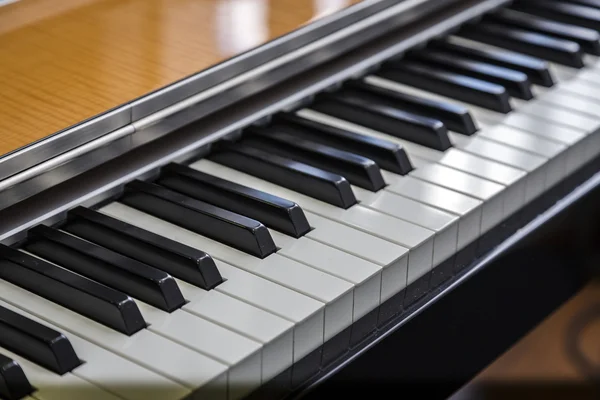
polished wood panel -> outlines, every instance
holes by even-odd
[[[534,398],[579,400],[600,398],[600,387],[593,388],[592,383],[593,379],[600,379],[600,292],[600,280],[592,282],[489,366],[464,388],[453,396],[450,400],[528,399]],[[580,356],[596,371],[590,371],[580,364],[568,344],[577,343]],[[580,321],[584,321],[579,336],[573,335],[572,327]],[[597,311],[590,317],[585,316],[591,311]]]
[[[312,21],[361,1],[357,0],[57,0],[23,0],[0,7],[0,156],[93,116],[130,101],[288,33]]]

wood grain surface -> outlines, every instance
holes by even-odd
[[[22,0],[0,7],[0,156],[88,118],[130,101],[288,33],[312,21],[357,3],[362,0],[52,0]]]
[[[591,283],[523,338],[514,346],[483,371],[471,382],[451,398],[451,400],[536,399],[558,399],[575,400],[600,399],[600,280]],[[576,330],[576,325],[582,328]]]

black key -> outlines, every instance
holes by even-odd
[[[519,10],[544,17],[561,22],[597,30],[600,30],[600,10],[594,7],[590,7],[583,5],[553,0],[554,1],[542,0],[526,0],[517,2],[512,6]]]
[[[490,49],[472,48],[465,45],[439,40],[434,40],[428,45],[432,48],[442,50],[469,58],[500,66],[525,73],[529,78],[532,83],[545,87],[551,87],[555,84],[547,62],[540,59],[518,53],[501,50]]]
[[[486,81],[498,84],[506,88],[511,96],[525,100],[530,100],[534,97],[531,88],[531,83],[526,74],[516,71],[486,63],[479,61],[472,60],[453,54],[430,49],[411,53],[410,57],[425,63],[437,66],[446,70],[458,73]]]
[[[49,370],[61,375],[71,371],[81,364],[69,340],[61,333],[2,306],[0,306],[0,346],[33,362]]]
[[[564,0],[565,2],[578,4],[590,7],[599,8],[600,8],[600,0]]]
[[[385,183],[378,165],[374,161],[362,156],[295,136],[273,128],[263,128],[251,127],[246,130],[247,135],[241,143],[245,144],[285,157],[343,176],[351,183],[355,185],[371,191],[378,191],[384,187]]]
[[[213,161],[249,174],[289,189],[342,208],[346,209],[356,204],[357,201],[349,183],[343,176],[324,171],[315,167],[273,154],[246,145],[221,142],[216,146],[220,149],[212,154],[208,158]]]
[[[377,102],[377,96],[362,95],[351,89],[343,89],[335,94],[327,94],[320,97],[310,108],[337,118],[352,122],[390,135],[429,147],[437,150],[444,151],[451,147],[447,129],[441,121],[401,110],[383,102]]]
[[[28,231],[28,242],[23,247],[29,252],[96,281],[124,292],[145,302],[165,311],[170,312],[182,306],[185,301],[174,279],[166,273],[160,270],[124,256],[87,241],[44,225],[38,225]]]
[[[212,257],[204,252],[164,237],[131,225],[102,213],[96,212],[80,206],[68,212],[68,221],[61,229],[131,258],[165,271],[173,276],[204,289],[209,290],[222,283],[223,279]]]
[[[0,353],[0,399],[11,400],[19,400],[33,393],[33,389],[21,367],[18,363]]]
[[[548,19],[535,16],[530,14],[508,9],[504,9],[485,18],[490,21],[552,36],[578,43],[585,52],[595,55],[600,55],[600,34],[595,30],[574,25],[557,22]]]
[[[294,202],[254,189],[231,182],[179,164],[169,164],[162,169],[161,174],[156,183],[182,193],[193,198],[213,204],[237,213],[260,221],[267,226],[293,237],[298,238],[309,232],[311,228],[302,209]]]
[[[360,81],[349,81],[346,86],[360,92],[360,96],[367,95],[376,95],[379,101],[384,102],[398,108],[404,109],[413,113],[429,117],[441,121],[450,130],[467,135],[473,135],[477,130],[475,123],[470,114],[468,109],[460,105],[420,97],[373,85]]]
[[[584,68],[584,63],[583,58],[584,54],[580,46],[575,42],[557,38],[542,34],[525,30],[497,24],[483,22],[476,25],[470,24],[466,25],[456,34],[463,37],[515,51],[527,54],[560,64],[576,68]]]
[[[375,75],[401,83],[469,103],[501,113],[509,113],[512,109],[510,103],[510,97],[505,88],[499,85],[432,67],[414,61],[403,61],[392,64],[387,64],[379,71]]]
[[[126,185],[126,190],[123,196],[119,201],[132,207],[199,234],[221,242],[235,248],[263,259],[277,250],[273,240],[267,228],[258,221],[213,205],[186,196],[155,184],[138,181],[134,181]]]
[[[131,335],[146,327],[145,322],[134,300],[127,295],[55,265],[25,253],[6,246],[0,245],[0,278],[19,286],[44,298],[127,335]]]
[[[392,142],[328,125],[315,121],[303,118],[290,113],[281,113],[274,116],[272,127],[282,131],[303,138],[361,155],[373,160],[382,168],[401,175],[405,175],[414,170],[407,154],[402,146]]]

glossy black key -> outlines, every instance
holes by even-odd
[[[19,400],[31,394],[34,390],[21,367],[17,362],[0,353],[0,399],[11,400]]]
[[[186,303],[175,280],[167,273],[72,235],[44,225],[38,225],[28,231],[28,241],[23,247],[29,252],[96,281],[124,292],[142,301],[168,312],[174,311]]]
[[[378,100],[377,96],[366,95],[347,88],[340,91],[318,97],[316,102],[310,108],[320,112],[382,132],[393,136],[439,150],[444,151],[451,147],[447,129],[441,121],[402,110]]]
[[[81,364],[69,340],[61,333],[2,306],[0,306],[0,346],[49,370],[61,375],[71,371]]]
[[[319,169],[306,164],[273,154],[245,145],[219,142],[217,151],[207,157],[213,161],[234,169],[244,172],[273,183],[336,206],[346,209],[358,203],[348,181],[342,176]]]
[[[175,277],[204,289],[209,290],[222,283],[223,279],[212,257],[204,252],[113,218],[105,214],[82,207],[78,207],[68,212],[68,222],[61,227],[61,229],[92,242],[136,260],[165,271]]]
[[[276,247],[268,230],[263,224],[258,221],[213,205],[192,198],[155,184],[139,181],[134,181],[126,185],[126,191],[119,201],[132,207],[194,232],[205,236],[260,258],[264,258],[276,251]]]
[[[562,23],[515,10],[507,9],[503,9],[496,13],[487,16],[486,19],[492,22],[507,25],[557,37],[578,43],[585,52],[595,55],[600,55],[600,34],[595,30],[574,25]]]
[[[371,191],[377,191],[383,188],[385,184],[378,165],[374,161],[359,155],[295,136],[273,128],[264,128],[252,127],[247,129],[245,139],[241,142],[271,153],[313,166],[345,177],[350,183]]]
[[[510,97],[505,88],[500,85],[465,76],[460,74],[444,71],[443,69],[431,67],[421,63],[405,60],[404,61],[385,64],[381,70],[375,73],[375,75],[394,81],[452,98],[502,113],[509,113],[512,109],[510,103]]]
[[[498,84],[506,88],[511,96],[525,100],[530,100],[534,97],[531,88],[531,83],[526,74],[516,71],[479,61],[473,60],[445,52],[432,49],[428,49],[411,53],[410,58],[416,59],[424,63],[442,68],[446,70],[458,73],[486,81]]]
[[[408,94],[382,87],[366,83],[362,81],[349,81],[345,86],[357,91],[361,96],[377,96],[379,102],[384,102],[392,106],[441,121],[450,130],[467,135],[471,135],[478,131],[474,121],[467,108],[456,104],[424,98]]]
[[[414,170],[406,152],[402,146],[392,142],[332,126],[308,119],[289,113],[281,113],[274,116],[272,124],[273,128],[293,135],[361,155],[374,161],[382,168],[401,175],[405,175]]]
[[[0,244],[0,278],[91,319],[127,335],[130,335],[146,327],[145,322],[134,300],[125,294],[98,283],[53,264],[12,248]]]
[[[514,28],[504,25],[483,22],[476,25],[472,24],[465,25],[457,34],[466,38],[527,54],[560,64],[576,68],[583,68],[584,64],[583,58],[584,54],[580,46],[575,42],[529,31],[522,29]]]
[[[309,232],[311,228],[302,209],[294,202],[254,189],[225,180],[179,164],[169,164],[162,169],[161,174],[156,183],[196,199],[219,206],[228,210],[260,221],[268,227],[279,231],[293,237],[298,238]]]
[[[563,0],[564,2],[578,4],[591,7],[598,8],[600,9],[600,0]]]
[[[554,84],[554,80],[550,71],[548,62],[541,59],[513,52],[502,50],[478,48],[456,43],[450,40],[435,40],[429,43],[429,47],[445,51],[472,59],[500,66],[525,73],[529,78],[532,83],[545,87],[552,87]]]
[[[512,6],[516,9],[551,19],[557,21],[597,30],[600,30],[600,9],[579,4],[574,4],[569,2],[554,0],[550,1],[546,0],[526,0],[517,2]]]

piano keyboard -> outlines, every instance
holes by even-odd
[[[451,278],[477,256],[477,241],[553,186],[600,154],[600,35],[600,1],[518,1],[425,46],[388,61],[372,72],[319,95],[301,109],[277,114],[267,123],[246,128],[239,138],[214,143],[211,153],[189,164],[166,164],[154,180],[129,182],[121,195],[96,207],[72,209],[65,220],[54,226],[39,225],[29,230],[25,241],[14,247],[0,246],[0,397],[6,399],[118,399],[243,398],[274,378],[284,391],[298,386],[322,367],[337,359],[426,293]]]

